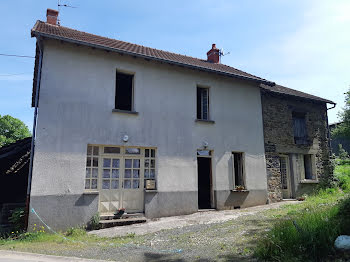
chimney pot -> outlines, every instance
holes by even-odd
[[[207,53],[207,61],[209,62],[216,63],[220,63],[220,52],[218,48],[217,49],[215,42],[213,45],[212,43],[212,48]]]
[[[48,8],[47,11],[47,22],[48,24],[57,25],[57,21],[59,12],[57,10],[51,9]]]

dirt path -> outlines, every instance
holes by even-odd
[[[241,209],[219,211],[215,211],[199,212],[189,215],[175,216],[171,217],[167,217],[151,220],[146,223],[142,224],[137,224],[126,226],[120,227],[116,227],[92,231],[88,234],[94,234],[98,236],[105,237],[111,237],[124,236],[132,233],[136,235],[143,235],[157,232],[162,230],[180,228],[188,226],[197,225],[201,225],[217,223],[223,222],[239,218],[239,217],[248,215],[252,215],[265,210],[271,209],[275,209],[283,205],[288,204],[295,204],[299,201],[285,201],[281,202],[275,203],[268,205],[264,205]]]

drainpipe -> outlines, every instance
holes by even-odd
[[[41,78],[41,72],[43,53],[42,46],[42,42],[39,35],[38,35],[37,40],[37,45],[39,52],[39,59],[38,63],[36,85],[35,94],[34,113],[34,117],[32,135],[31,147],[30,156],[30,160],[28,178],[27,192],[26,203],[26,228],[28,227],[28,223],[30,202],[31,184],[32,180],[33,164],[34,153],[35,147],[36,129],[37,123],[38,107],[39,97],[38,99],[39,94],[39,90]]]
[[[329,108],[328,107],[326,112],[327,128],[327,132],[328,140],[329,152],[329,156],[331,156],[332,155],[331,140],[329,125],[328,118],[328,110],[332,109],[336,107],[336,103],[333,103],[333,106]]]

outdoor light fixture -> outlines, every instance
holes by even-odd
[[[129,136],[128,135],[124,135],[123,137],[123,141],[126,142],[128,142],[129,138]]]
[[[204,148],[207,148],[208,146],[208,142],[207,141],[203,141],[203,143],[202,144]]]

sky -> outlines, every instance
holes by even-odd
[[[61,4],[67,4],[78,8],[61,8],[60,14],[61,25],[91,33],[168,51],[205,59],[207,53],[213,42],[227,54],[221,58],[223,63],[285,86],[328,99],[337,103],[336,108],[328,111],[329,123],[338,121],[337,113],[344,107],[344,94],[350,87],[350,0],[266,0],[262,1],[258,0],[191,0],[126,1],[116,0],[61,0]],[[35,56],[35,39],[30,37],[30,31],[37,20],[46,21],[46,8],[57,9],[57,0],[1,0],[0,17],[1,32],[0,39],[0,54],[12,54],[30,56]],[[32,129],[33,113],[31,106],[31,97],[34,62],[34,58],[20,58],[0,56],[0,115],[8,114],[22,120],[28,127]]]

